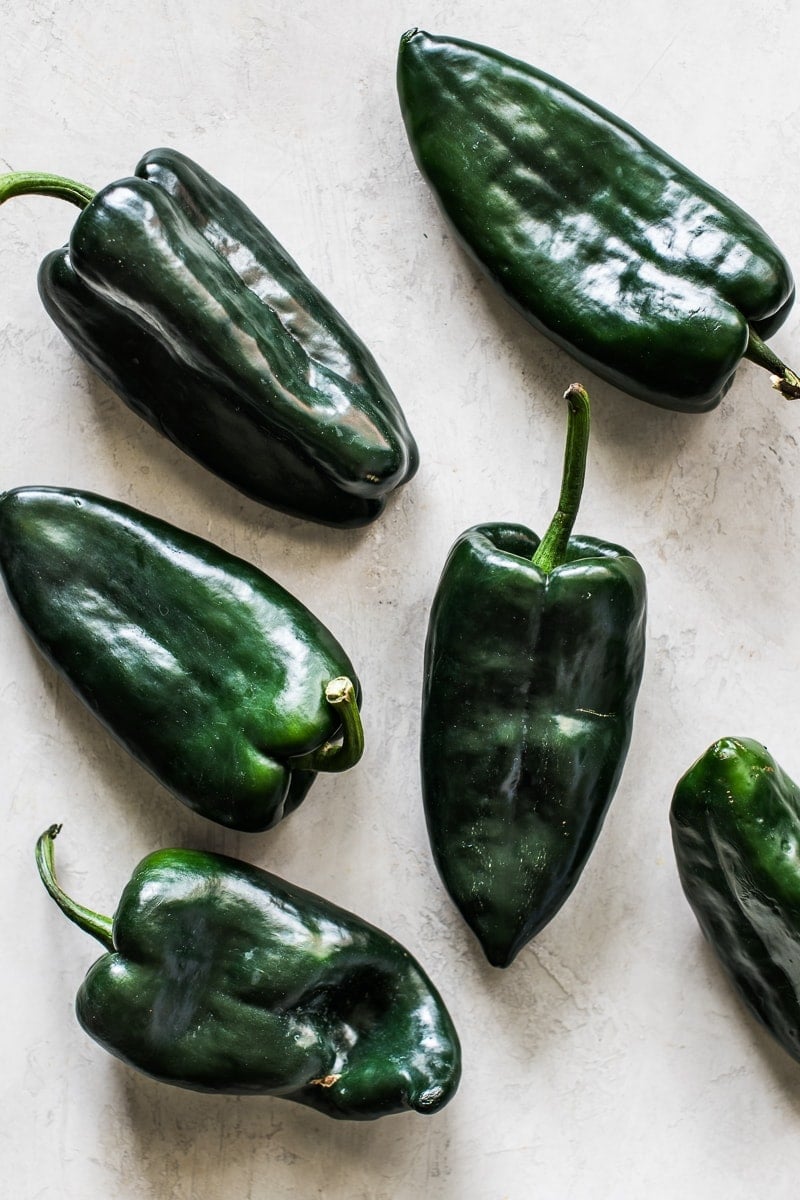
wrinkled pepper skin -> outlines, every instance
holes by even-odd
[[[215,854],[186,850],[161,850],[143,859],[124,890],[113,921],[73,904],[54,880],[53,841],[60,827],[52,826],[38,842],[37,860],[43,881],[68,917],[103,943],[107,951],[91,968],[77,995],[77,1019],[89,1035],[125,1063],[161,1081],[197,1091],[275,1095],[313,1107],[331,1117],[365,1120],[409,1110],[425,1114],[437,1112],[454,1094],[461,1074],[458,1036],[440,996],[413,957],[390,936],[327,901],[248,864]]]
[[[193,810],[223,825],[250,832],[269,828],[301,803],[315,775],[305,767],[317,755],[320,769],[339,769],[324,762],[330,740],[337,737],[344,718],[326,698],[326,685],[344,675],[359,689],[350,660],[332,635],[307,608],[261,571],[202,539],[120,503],[78,490],[30,487],[13,490],[0,497],[0,567],[11,601],[33,641],[114,737],[170,791]]]
[[[547,575],[531,563],[540,539],[524,526],[489,524],[468,529],[456,542],[445,565],[432,608],[426,646],[422,725],[422,780],[427,822],[435,863],[449,893],[493,965],[504,968],[552,918],[573,890],[593,847],[619,779],[632,732],[634,705],[643,669],[646,601],[645,577],[637,561],[622,547],[587,537],[570,537],[565,562]]]
[[[200,463],[250,497],[288,513],[332,526],[355,527],[371,522],[384,508],[388,494],[415,474],[419,456],[400,407],[371,353],[253,213],[232,193],[190,159],[171,149],[156,149],[143,157],[133,175],[100,190],[77,217],[67,246],[48,254],[39,271],[39,290],[46,309],[73,347],[134,411]]]
[[[413,154],[462,246],[516,307],[537,329],[602,378],[635,397],[669,409],[700,412],[713,408],[727,389],[744,354],[781,376],[779,391],[798,396],[796,377],[759,342],[779,328],[793,303],[794,285],[784,256],[752,218],[625,123],[550,75],[487,47],[411,29],[401,40],[398,64],[399,101]]]
[[[671,804],[671,820],[673,843],[681,884],[703,932],[733,986],[751,1013],[792,1057],[800,1062],[800,789],[779,767],[764,746],[753,740],[727,737],[715,742],[679,781]]]

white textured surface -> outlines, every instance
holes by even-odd
[[[446,898],[431,865],[420,800],[417,761],[422,649],[429,603],[447,550],[459,531],[478,520],[511,519],[542,529],[555,502],[565,422],[560,393],[578,371],[507,308],[456,249],[408,152],[393,85],[397,38],[410,24],[486,42],[541,65],[617,111],[754,213],[800,269],[797,179],[800,161],[800,8],[789,0],[532,4],[527,0],[383,1],[138,0],[1,2],[0,154],[3,168],[52,170],[98,185],[129,172],[145,148],[170,143],[196,158],[250,203],[371,346],[396,390],[421,446],[422,470],[378,524],[359,534],[323,530],[262,510],[204,472],[139,421],[78,362],[40,307],[34,280],[39,258],[65,239],[76,211],[49,199],[16,200],[0,210],[0,347],[3,381],[2,486],[47,483],[88,487],[169,518],[256,562],[316,609],[350,650],[365,682],[367,753],[347,777],[319,781],[300,812],[268,836],[230,835],[183,810],[117,748],[32,650],[4,597],[0,609],[3,869],[0,884],[4,979],[0,1143],[3,1196],[81,1200],[207,1200],[211,1197],[360,1200],[664,1197],[794,1197],[796,1190],[800,1070],[744,1014],[704,946],[676,879],[666,814],[675,780],[715,737],[736,733],[763,739],[789,772],[800,777],[797,719],[799,406],[780,401],[759,369],[746,365],[719,410],[701,418],[656,411],[580,373],[594,397],[594,435],[580,530],[627,544],[646,567],[650,598],[648,657],[628,766],[597,849],[570,903],[506,973],[490,969]],[[249,858],[358,912],[402,939],[438,982],[463,1037],[464,1078],[456,1099],[437,1117],[398,1116],[365,1127],[335,1122],[279,1100],[200,1097],[148,1081],[101,1052],[75,1024],[72,998],[97,948],[61,917],[41,888],[32,865],[35,836],[54,819],[65,821],[58,852],[63,878],[80,900],[109,913],[134,863],[157,845],[200,845]],[[772,342],[789,362],[800,360],[799,308]]]

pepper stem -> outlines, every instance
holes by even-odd
[[[39,838],[36,845],[36,862],[40,877],[47,891],[68,918],[85,932],[96,938],[109,953],[115,950],[112,932],[113,923],[112,919],[96,913],[76,903],[64,893],[56,879],[54,857],[54,842],[62,827],[60,824],[52,824]]]
[[[580,504],[584,482],[590,429],[590,407],[589,396],[581,384],[573,383],[563,395],[568,404],[568,421],[564,464],[558,508],[532,559],[533,564],[547,575],[565,561],[568,544]]]
[[[57,175],[35,172],[12,172],[0,176],[0,204],[16,195],[40,194],[62,199],[74,204],[83,209],[90,203],[96,193],[86,185]]]
[[[744,356],[760,366],[772,372],[771,380],[772,386],[788,399],[800,399],[800,377],[787,366],[779,358],[750,327],[747,347]]]
[[[290,759],[290,768],[323,772],[342,772],[355,765],[362,756],[364,748],[364,735],[354,685],[348,677],[337,677],[328,683],[325,690],[325,698],[328,704],[337,709],[341,708],[342,732],[341,741],[327,742],[313,751]]]

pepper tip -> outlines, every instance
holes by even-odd
[[[430,1086],[423,1091],[409,1098],[408,1106],[411,1110],[423,1115],[434,1113],[443,1107],[449,1097],[441,1085],[436,1084]]]
[[[794,374],[787,369],[787,373],[783,376],[775,375],[770,375],[770,380],[771,386],[781,394],[785,399],[796,399],[800,398],[800,385],[796,382],[797,378]]]
[[[339,705],[349,701],[352,697],[354,693],[354,686],[351,680],[344,676],[340,676],[328,682],[325,689],[325,698],[328,703],[332,705]]]
[[[588,394],[584,386],[577,382],[573,382],[564,392],[563,398],[567,401],[577,400],[585,405],[589,400]]]

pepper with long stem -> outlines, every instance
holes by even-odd
[[[337,1118],[372,1119],[394,1112],[434,1113],[446,1103],[459,1083],[460,1060],[459,1040],[440,995],[407,950],[385,933],[323,899],[240,860],[195,850],[160,849],[139,862],[121,895],[112,920],[72,901],[56,880],[53,845],[61,826],[53,825],[37,840],[36,859],[42,883],[67,918],[103,945],[105,952],[91,967],[76,997],[76,1016],[87,1033],[118,1058],[160,1081],[206,1092],[283,1096]]]
[[[447,889],[493,965],[507,968],[521,948],[545,926],[571,893],[591,852],[621,773],[631,733],[634,705],[643,667],[646,596],[643,571],[632,555],[619,545],[573,533],[585,476],[590,423],[589,397],[579,383],[566,390],[569,420],[558,509],[541,541],[525,526],[495,523],[476,526],[463,533],[452,548],[433,602],[426,645],[422,727],[422,780],[427,822],[435,861]]]

